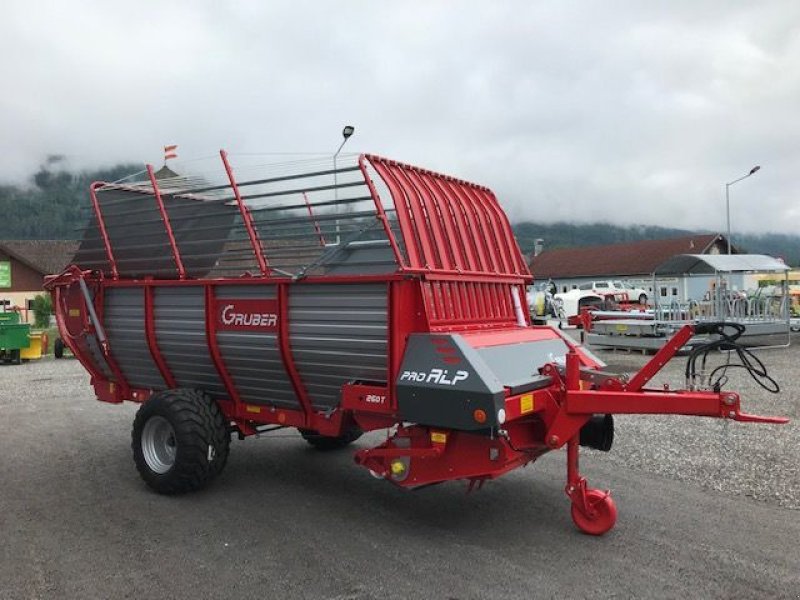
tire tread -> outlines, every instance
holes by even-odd
[[[156,393],[137,412],[132,431],[132,446],[137,469],[146,483],[157,492],[169,495],[191,492],[206,486],[223,470],[228,458],[230,438],[226,422],[218,405],[201,390],[179,388]],[[141,433],[147,420],[156,415],[166,418],[174,428],[177,445],[176,459],[171,469],[163,474],[154,473],[145,462],[141,447]],[[215,455],[213,461],[208,461],[208,446],[214,447]]]

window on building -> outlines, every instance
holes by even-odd
[[[34,299],[27,299],[26,302],[26,308],[29,310],[33,310]]]
[[[0,306],[5,307],[9,307],[10,305],[10,300],[6,299],[0,299]]]
[[[677,296],[678,294],[678,289],[677,287],[673,287],[671,291],[672,292],[672,296]]]
[[[666,286],[662,286],[661,288],[660,286],[660,296],[663,297],[667,297],[668,288]]]

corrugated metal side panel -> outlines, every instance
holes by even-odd
[[[300,405],[282,362],[279,350],[276,334],[245,331],[218,331],[217,338],[221,355],[243,401],[253,404],[265,404],[298,409]],[[273,299],[277,297],[277,288],[273,286],[261,286],[221,285],[216,287],[217,299]]]
[[[155,287],[154,292],[154,313],[156,324],[155,330],[158,346],[179,387],[202,389],[217,398],[227,398],[227,393],[210,356],[205,329],[205,302],[203,286],[171,287]]]
[[[145,332],[144,293],[142,288],[107,288],[105,295],[104,324],[112,355],[131,386],[150,389],[165,389],[165,383],[152,359],[147,342]]]
[[[385,283],[371,284],[333,284],[295,285],[290,288],[289,301],[291,347],[296,365],[315,408],[328,408],[339,404],[342,385],[352,380],[385,381],[387,377],[388,353],[388,288]]]

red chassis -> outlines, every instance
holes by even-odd
[[[644,388],[695,332],[692,325],[685,326],[644,367],[627,382],[592,368],[594,360],[571,342],[565,365],[546,363],[539,370],[545,384],[533,390],[515,394],[506,389],[503,427],[486,434],[406,424],[398,417],[394,386],[348,384],[343,387],[340,409],[326,415],[314,412],[303,398],[302,388],[288,349],[284,354],[286,369],[296,383],[303,410],[279,409],[248,404],[240,399],[217,348],[211,284],[206,283],[207,339],[216,367],[229,392],[229,400],[218,401],[223,414],[241,436],[256,434],[260,426],[273,425],[308,428],[326,435],[337,435],[354,422],[363,431],[395,427],[392,435],[380,446],[355,453],[356,462],[398,486],[413,488],[457,479],[468,480],[470,489],[533,461],[550,450],[567,447],[567,493],[572,503],[572,516],[578,528],[589,534],[600,535],[614,527],[617,509],[609,493],[588,487],[587,480],[579,473],[578,460],[582,429],[599,415],[624,414],[674,414],[722,418],[748,422],[786,423],[788,419],[743,414],[737,393]],[[57,306],[58,324],[63,341],[90,371],[97,397],[105,402],[145,401],[153,391],[129,387],[101,334],[101,351],[118,384],[109,380],[94,364],[83,332],[97,330],[102,321],[103,291],[106,286],[128,285],[124,282],[98,281],[97,275],[73,268],[48,282]],[[154,329],[150,292],[145,291],[146,332],[153,358],[168,383],[172,376],[159,351]],[[559,335],[549,327],[510,330],[486,330],[472,335],[490,343],[499,336],[545,337]],[[78,285],[63,285],[69,281],[94,288],[94,300],[90,309]],[[401,347],[395,349],[389,381],[395,381]],[[412,293],[397,279],[394,294]],[[279,313],[287,309],[280,290],[276,308]],[[412,322],[402,326],[410,332],[419,325]],[[288,340],[287,332],[278,332],[281,340]],[[475,418],[479,423],[482,416],[476,410]],[[173,281],[171,285],[190,285]]]
[[[610,493],[590,488],[578,468],[580,431],[595,414],[671,414],[720,418],[748,422],[783,424],[789,422],[787,418],[752,415],[741,412],[739,395],[730,392],[660,390],[643,388],[693,335],[694,326],[687,325],[628,382],[581,367],[579,353],[573,348],[567,356],[565,370],[549,363],[541,369],[542,374],[551,377],[551,385],[532,393],[509,395],[505,401],[507,420],[499,435],[492,437],[418,426],[399,426],[395,435],[377,448],[360,450],[355,461],[402,487],[413,487],[434,484],[445,480],[468,479],[471,487],[533,461],[550,450],[567,446],[567,477],[566,492],[572,502],[572,515],[577,526],[586,533],[600,535],[614,527],[617,511]]]

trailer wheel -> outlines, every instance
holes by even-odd
[[[53,349],[54,351],[54,356],[57,360],[63,358],[64,352],[64,345],[63,340],[58,336],[54,341]]]
[[[149,487],[162,494],[181,494],[202,488],[221,472],[225,465],[229,451],[230,436],[223,416],[216,402],[200,390],[186,389],[174,389],[156,393],[139,409],[134,420],[132,432],[132,449],[137,470]]]
[[[608,493],[597,489],[586,489],[586,500],[587,510],[582,509],[577,502],[573,502],[571,511],[574,524],[584,533],[597,536],[605,534],[613,528],[617,519],[617,510],[616,505]]]
[[[21,354],[21,350],[19,349],[15,349],[11,351],[11,360],[12,364],[19,365],[23,364],[22,363]]]
[[[340,436],[325,436],[311,430],[299,429],[303,439],[317,450],[326,451],[340,449],[345,447],[355,441],[363,435],[363,431],[359,427],[353,426]]]

